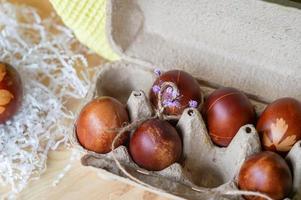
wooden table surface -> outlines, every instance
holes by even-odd
[[[106,180],[97,175],[96,170],[89,167],[84,167],[80,165],[79,161],[74,161],[71,169],[65,176],[57,186],[52,186],[53,181],[64,168],[69,161],[71,150],[63,149],[54,152],[50,152],[47,163],[47,171],[43,174],[39,180],[33,181],[29,184],[27,188],[19,194],[18,199],[31,200],[42,200],[46,199],[59,200],[64,200],[68,199],[77,200],[83,199],[114,200],[165,200],[167,199],[157,195],[129,185],[116,181]],[[53,10],[48,0],[10,0],[16,3],[25,3],[38,8],[42,17],[46,17]],[[92,62],[100,62],[102,61],[100,57],[94,57]]]

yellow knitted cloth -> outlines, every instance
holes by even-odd
[[[73,30],[76,36],[82,43],[86,45],[100,55],[105,58],[111,60],[115,60],[120,57],[113,51],[108,42],[106,37],[105,30],[105,19],[106,17],[105,12],[106,4],[106,0],[50,0],[54,8],[61,17],[64,23]]]

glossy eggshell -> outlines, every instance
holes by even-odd
[[[263,193],[267,195],[276,200],[284,199],[284,198],[289,196],[290,192],[292,189],[292,176],[289,168],[287,164],[283,158],[277,154],[273,152],[265,151],[267,152],[261,152],[251,156],[244,162],[240,170],[238,177],[238,185],[241,190],[255,191]],[[260,200],[264,200],[263,198],[252,196],[246,196],[245,199]]]
[[[15,68],[8,64],[0,62],[0,123],[3,123],[12,118],[17,112],[21,106],[22,102],[23,94],[23,87],[21,79],[19,74],[16,70]]]
[[[240,128],[242,126],[248,124],[255,124],[256,115],[255,110],[253,106],[246,95],[238,90],[233,88],[228,88],[226,87],[215,90],[205,101],[202,111],[203,116],[207,124],[210,136],[213,142],[217,145],[224,147],[228,146]]]
[[[164,73],[157,78],[154,83],[153,86],[157,85],[157,86],[161,87],[161,85],[165,82],[172,82],[176,84],[178,88],[180,94],[179,105],[177,106],[169,106],[165,108],[164,113],[170,115],[181,115],[185,108],[189,107],[189,101],[194,100],[192,101],[196,101],[199,105],[200,104],[202,99],[202,95],[200,87],[196,79],[186,72],[179,70],[172,70]],[[158,107],[158,93],[155,93],[151,88],[150,93],[150,100],[152,104],[156,107]],[[165,97],[164,91],[163,94],[163,101]]]
[[[156,171],[161,170],[167,167],[176,162],[180,158],[182,151],[182,145],[181,140],[175,128],[168,123],[167,121],[163,121],[158,119],[152,119],[145,122],[140,126],[137,129],[134,133],[130,141],[130,153],[134,161],[141,167],[148,170],[152,171]]]
[[[257,131],[259,132],[261,139],[263,148],[267,150],[275,151],[284,154],[288,152],[297,141],[301,139],[301,104],[298,100],[291,98],[281,98],[268,105],[260,117],[257,124]]]
[[[89,102],[82,110],[76,122],[76,132],[79,143],[86,149],[98,153],[102,153],[102,154],[110,152],[112,143],[118,132],[116,131],[112,131],[112,129],[122,127],[123,124],[129,122],[129,118],[125,106],[115,99],[111,97],[100,97]],[[118,140],[116,144],[116,147],[124,143],[128,135],[126,134]]]

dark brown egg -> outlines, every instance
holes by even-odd
[[[266,194],[273,199],[277,200],[281,200],[289,196],[290,192],[292,188],[292,176],[289,168],[287,164],[283,158],[275,153],[266,151],[267,152],[261,152],[251,156],[244,162],[240,170],[238,177],[238,185],[241,190],[254,191]],[[263,198],[252,196],[246,196],[245,199],[256,200],[264,200]]]
[[[101,98],[94,99],[83,108],[77,120],[76,125],[76,132],[79,143],[86,149],[92,151],[103,154],[111,151],[111,146],[113,141],[117,134],[117,131],[111,131],[114,129],[121,128],[124,123],[128,123],[129,119],[128,114],[124,105],[117,100],[111,97],[99,97]],[[116,147],[124,143],[127,137],[125,133],[124,137],[121,137],[116,144]]]
[[[159,91],[162,86],[163,82],[171,82],[176,85],[178,89],[178,93],[170,87],[165,90],[162,94],[162,103],[165,107],[164,113],[168,115],[178,115],[182,114],[183,110],[188,107],[197,107],[201,103],[202,95],[198,82],[189,74],[183,71],[177,70],[171,70],[173,71],[168,71],[159,76],[155,81],[150,92],[150,100],[153,105],[158,109],[158,99]]]
[[[224,147],[228,146],[242,125],[253,124],[255,123],[256,114],[253,106],[246,95],[237,89],[225,87],[216,90],[210,95],[208,97],[202,109],[203,116],[207,123],[207,127],[210,135],[213,142],[218,145]]]
[[[257,127],[256,127],[261,137],[262,145],[264,149],[278,152],[284,154],[288,152],[297,141],[301,139],[301,104],[298,100],[291,98],[281,98],[268,105],[264,111],[261,115],[258,121]]]
[[[3,123],[12,118],[16,113],[20,107],[22,103],[23,93],[23,87],[19,73],[17,72],[15,68],[8,64],[0,62],[0,123]]]
[[[155,171],[161,170],[169,166],[174,163],[180,158],[182,151],[182,145],[181,140],[175,128],[166,121],[161,120],[157,119],[152,119],[144,122],[134,133],[130,141],[130,152],[133,159],[139,166],[143,168],[148,170]]]

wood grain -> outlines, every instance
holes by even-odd
[[[67,149],[63,149],[55,152],[50,152],[47,163],[47,171],[43,174],[39,180],[32,181],[26,189],[19,194],[18,199],[31,200],[49,200],[47,199],[64,200],[68,199],[77,200],[87,199],[110,200],[153,200],[163,200],[167,199],[157,195],[129,185],[116,181],[103,179],[97,174],[97,170],[93,169],[90,167],[84,167],[80,165],[79,161],[74,161],[70,170],[57,186],[52,186],[53,182],[69,162],[71,151]],[[46,17],[53,11],[50,3],[46,0],[11,0],[11,2],[30,5],[38,8],[42,17]],[[96,56],[88,57],[90,63],[102,63],[102,58]],[[5,188],[0,188],[0,193],[6,190]]]
[[[71,151],[66,149],[61,151],[51,152],[49,155],[47,164],[48,168],[39,180],[31,182],[27,188],[19,195],[18,199],[31,200],[49,200],[47,199],[63,200],[70,199],[75,200],[88,199],[111,200],[129,200],[133,199],[142,200],[163,200],[164,198],[138,188],[113,180],[106,180],[99,175],[96,170],[90,167],[85,167],[80,165],[79,161],[74,161],[70,170],[57,186],[52,185],[54,180],[69,162]]]

